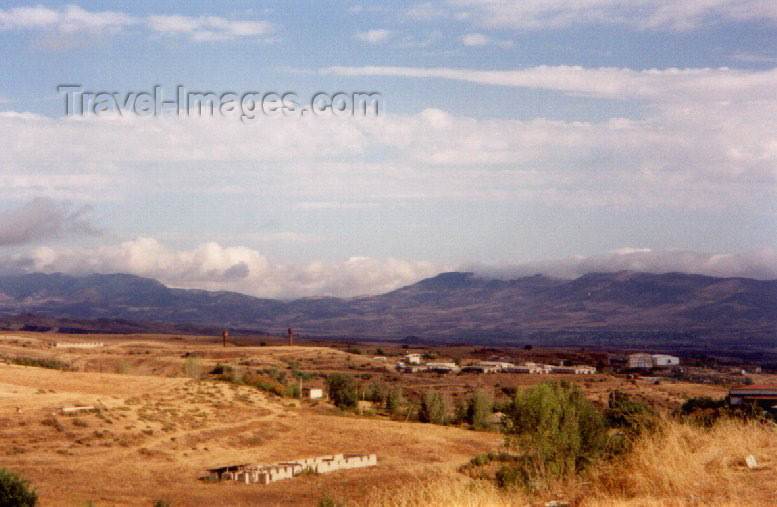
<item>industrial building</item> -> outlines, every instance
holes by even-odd
[[[656,367],[666,368],[664,367],[678,366],[680,363],[680,357],[663,354],[633,353],[628,356],[628,368],[635,369],[648,369]]]
[[[751,385],[732,388],[729,393],[729,401],[732,406],[738,406],[750,403],[755,404],[766,410],[773,410],[777,409],[777,384],[755,384]]]

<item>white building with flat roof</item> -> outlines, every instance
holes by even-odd
[[[680,358],[676,356],[667,355],[663,354],[652,354],[653,366],[658,367],[663,367],[676,366],[680,364]]]

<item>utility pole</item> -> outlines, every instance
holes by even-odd
[[[226,347],[227,343],[227,339],[229,335],[229,331],[226,329],[224,329],[222,333],[223,343],[223,347]]]
[[[288,328],[288,346],[293,346],[293,332],[292,328]]]

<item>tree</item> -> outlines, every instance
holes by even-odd
[[[445,424],[446,420],[447,407],[444,398],[437,392],[433,390],[424,393],[419,410],[418,419],[423,422],[438,424]]]
[[[507,447],[524,450],[533,468],[531,475],[556,477],[573,475],[585,469],[602,456],[607,442],[607,432],[602,414],[584,396],[578,387],[567,382],[545,382],[523,392],[519,392],[505,413],[503,429]]]
[[[378,382],[372,382],[368,387],[365,392],[365,399],[374,403],[384,404],[388,395],[387,391],[384,385]]]
[[[395,416],[399,414],[401,406],[404,402],[401,387],[397,387],[392,389],[391,389],[386,397],[385,405],[386,409],[390,414]]]
[[[473,393],[468,403],[467,412],[467,420],[471,425],[473,429],[480,430],[488,429],[489,424],[488,420],[492,413],[493,401],[491,397],[483,390],[478,387]]]
[[[4,468],[0,468],[0,504],[4,507],[31,507],[37,505],[38,500],[37,493],[30,486],[29,481],[22,479],[16,474],[7,470]]]
[[[345,409],[355,408],[358,403],[358,396],[355,384],[351,377],[341,374],[333,374],[328,376],[326,381],[328,394],[331,400],[338,408]]]

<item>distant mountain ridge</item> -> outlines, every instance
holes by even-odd
[[[566,345],[571,344],[636,344],[650,340],[662,344],[702,344],[777,347],[777,282],[738,278],[722,278],[678,273],[656,274],[633,272],[591,273],[569,281],[538,275],[510,280],[487,279],[465,272],[444,273],[381,295],[352,298],[306,298],[288,301],[253,297],[233,292],[169,288],[156,280],[125,274],[74,276],[59,274],[32,274],[0,277],[0,312],[8,314],[28,313],[69,319],[117,319],[129,321],[279,331],[289,326],[308,335],[381,339],[401,339],[410,335],[433,341],[482,343]]]

